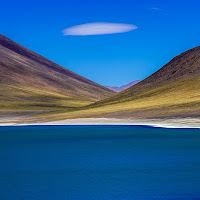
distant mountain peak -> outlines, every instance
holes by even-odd
[[[140,80],[137,80],[133,81],[127,84],[120,87],[104,86],[107,87],[109,89],[110,89],[116,92],[120,92],[126,89],[127,89],[132,86],[135,85],[140,82]]]

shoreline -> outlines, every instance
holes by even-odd
[[[159,119],[136,119],[130,118],[126,119],[110,118],[82,118],[70,119],[55,121],[46,122],[30,123],[21,122],[19,118],[17,121],[16,117],[12,122],[12,119],[8,120],[0,120],[0,126],[34,126],[41,125],[45,126],[46,125],[50,126],[57,125],[142,125],[154,127],[167,128],[193,128],[200,129],[200,119],[198,118],[179,118]]]

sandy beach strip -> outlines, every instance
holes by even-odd
[[[130,118],[126,119],[108,118],[82,118],[70,119],[55,121],[44,122],[32,123],[25,123],[18,121],[15,117],[15,121],[11,120],[9,121],[8,119],[4,120],[0,120],[0,126],[14,126],[41,125],[145,125],[154,127],[173,128],[200,128],[200,119],[198,118],[179,118],[159,119],[134,119]]]

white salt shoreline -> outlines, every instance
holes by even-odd
[[[108,118],[78,118],[74,119],[70,119],[55,121],[46,122],[30,123],[25,123],[17,121],[15,122],[4,122],[0,121],[0,126],[19,126],[38,125],[145,125],[154,127],[171,128],[196,128],[200,129],[200,119],[198,118],[180,118],[160,119],[134,119],[130,118],[126,119]]]

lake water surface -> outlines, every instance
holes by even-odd
[[[0,127],[0,200],[139,200],[151,199],[154,200],[187,200],[191,199],[195,200],[200,199],[200,130],[196,129],[171,129],[153,128],[145,126],[21,126],[19,127]]]

